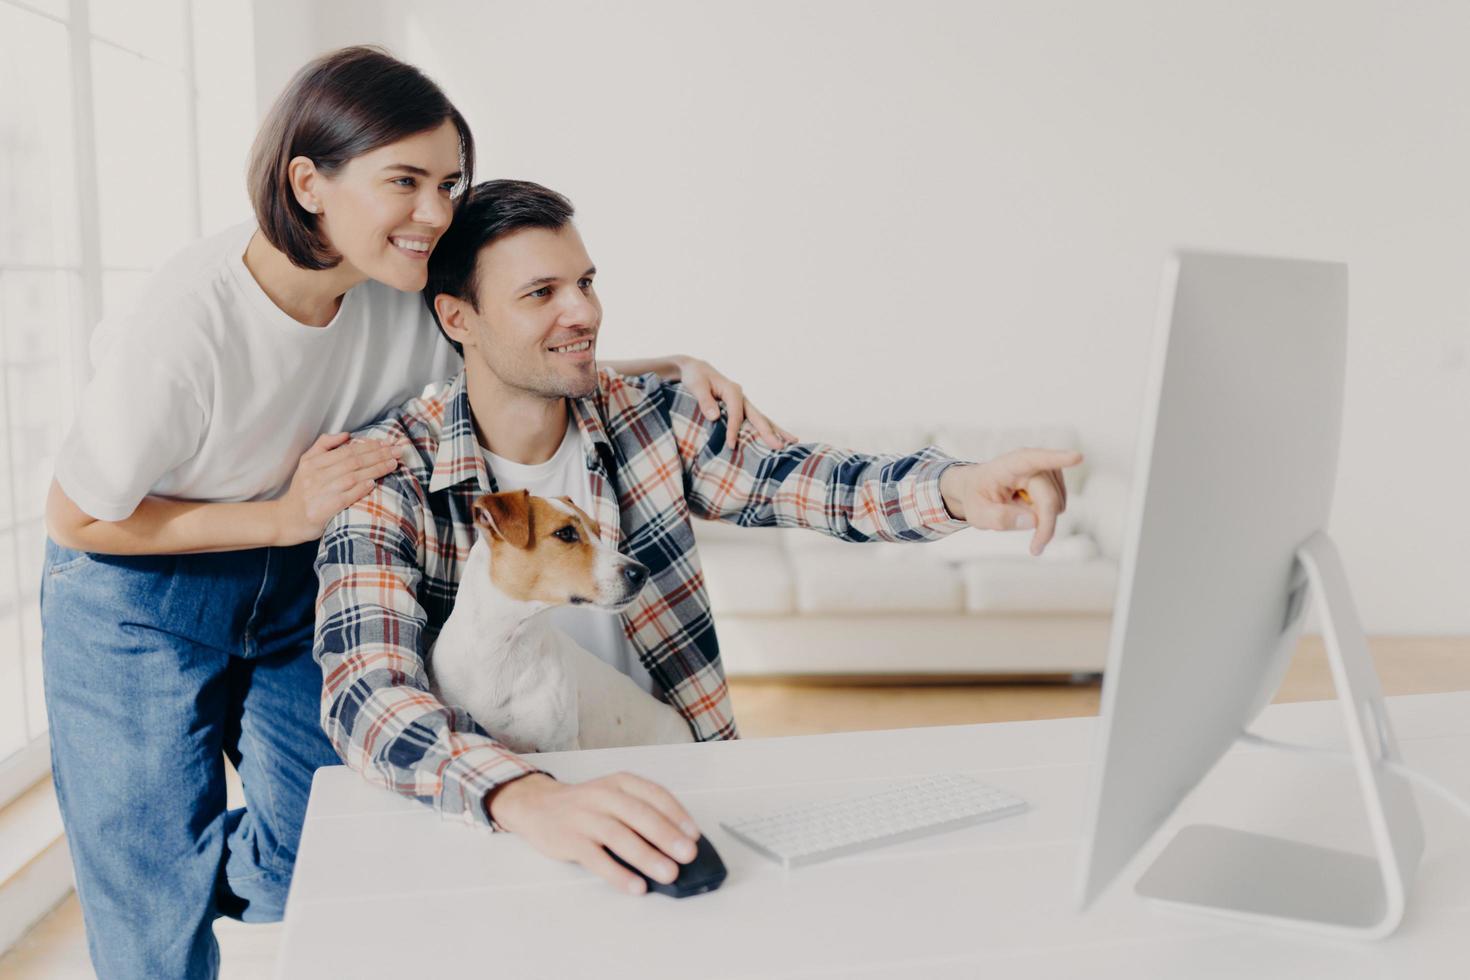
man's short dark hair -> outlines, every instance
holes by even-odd
[[[440,294],[447,294],[467,302],[478,311],[478,256],[483,248],[513,232],[528,228],[561,229],[570,223],[574,214],[573,204],[564,196],[534,182],[502,179],[479,183],[467,192],[448,229],[439,240],[430,256],[424,298],[442,334],[443,327],[434,308],[434,299]],[[463,354],[461,345],[450,339],[456,350]]]
[[[302,209],[290,186],[289,162],[298,155],[310,158],[318,171],[331,178],[353,158],[451,121],[459,133],[461,182],[454,191],[461,191],[473,181],[474,145],[468,124],[439,87],[418,69],[396,59],[379,47],[353,46],[330,52],[303,66],[272,107],[253,144],[246,183],[258,224],[265,237],[298,267],[315,270],[334,268],[342,259],[321,234],[317,216]]]

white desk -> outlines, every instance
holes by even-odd
[[[677,794],[722,855],[730,875],[720,890],[685,900],[623,896],[578,867],[546,860],[519,838],[446,822],[420,805],[373,787],[342,766],[316,776],[288,909],[278,971],[284,978],[441,976],[690,978],[865,977],[1219,977],[1426,978],[1470,976],[1470,825],[1443,802],[1419,795],[1428,843],[1405,921],[1393,938],[1375,944],[1330,940],[1155,909],[1131,893],[1141,861],[1086,915],[1074,911],[1073,896],[1095,718],[547,754],[531,757],[560,778],[578,781],[622,769],[653,779]],[[773,805],[880,787],[896,778],[931,771],[971,771],[1030,800],[1034,808],[1022,816],[786,872],[739,844],[718,826],[719,818]],[[1348,767],[1265,749],[1236,748],[1185,804],[1172,825],[1204,821],[1313,839],[1328,845],[1369,851],[1366,824]],[[1470,692],[1393,698],[1389,707],[1406,761],[1470,797]],[[1272,706],[1256,727],[1264,735],[1320,743],[1342,741],[1336,703]],[[1164,834],[1144,852],[1147,861],[1171,835]]]

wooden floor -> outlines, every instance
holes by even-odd
[[[732,680],[732,698],[742,734],[745,738],[1096,715],[1101,691],[1098,683],[970,683],[878,684],[868,680],[844,683],[783,680]],[[1369,642],[1386,695],[1470,690],[1470,638],[1379,637]],[[0,961],[0,980],[62,980],[91,977],[79,907],[73,895]],[[263,980],[272,976],[281,925],[248,926],[222,919],[215,927],[221,943],[224,980]],[[1320,640],[1306,639],[1299,648],[1276,700],[1283,702],[1331,698],[1334,691]]]
[[[742,736],[747,738],[880,729],[1027,720],[1096,715],[1099,710],[1100,684],[992,683],[876,685],[865,679],[858,683],[776,680],[732,680],[732,699]],[[1470,638],[1380,637],[1369,641],[1385,694],[1393,695],[1470,689]],[[1309,638],[1301,641],[1276,701],[1322,700],[1335,695],[1321,639]]]

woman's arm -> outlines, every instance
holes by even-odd
[[[617,373],[629,376],[634,376],[647,373],[655,373],[665,380],[674,381],[680,380],[682,376],[681,361],[685,359],[677,355],[661,358],[650,358],[602,361],[606,367]]]
[[[75,550],[118,555],[180,554],[242,550],[270,546],[286,546],[317,539],[328,521],[339,511],[365,496],[378,478],[395,469],[398,461],[389,446],[365,440],[350,440],[347,433],[322,435],[302,457],[286,494],[276,500],[229,503],[186,501],[147,496],[124,521],[99,521],[81,509],[54,480],[47,495],[46,520],[48,534],[58,545]]]
[[[96,520],[79,508],[53,479],[47,498],[46,521],[48,534],[58,545],[75,550],[120,555],[178,554],[249,549],[277,544],[277,501],[230,503],[207,503],[146,496],[127,519],[115,522]]]
[[[613,371],[627,376],[653,372],[665,380],[681,382],[686,390],[695,397],[707,419],[711,421],[719,418],[718,402],[724,401],[729,411],[728,430],[737,436],[743,423],[747,419],[752,423],[763,442],[777,451],[798,438],[776,424],[744,397],[742,386],[722,374],[709,363],[687,355],[672,355],[668,357],[602,362]]]

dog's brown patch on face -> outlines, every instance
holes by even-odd
[[[596,580],[599,535],[597,524],[565,496],[554,502],[523,490],[482,496],[474,502],[475,523],[492,548],[491,580],[501,592],[516,600],[549,602],[556,605],[599,602],[602,587]]]

